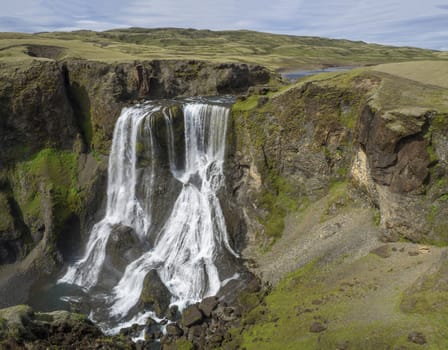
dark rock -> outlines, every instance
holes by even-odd
[[[217,307],[219,302],[217,297],[214,296],[203,299],[200,303],[199,306],[198,306],[204,315],[206,317],[210,318],[213,310]]]
[[[320,333],[326,330],[327,328],[327,327],[319,322],[314,322],[310,327],[309,331],[313,333]]]
[[[224,339],[223,335],[217,334],[212,335],[209,339],[210,343],[214,344],[218,344],[222,343],[223,339]]]
[[[146,322],[146,326],[150,327],[153,326],[158,325],[157,321],[156,321],[153,319],[149,317]]]
[[[226,307],[222,305],[220,305],[213,311],[212,315],[215,319],[226,322],[234,321],[237,317],[235,313],[235,308],[233,307]]]
[[[160,279],[160,278],[156,270],[151,270],[146,276],[144,280],[142,293],[140,297],[140,301],[143,305],[145,307],[155,311],[156,315],[162,318],[168,309],[170,303],[171,295],[169,291]]]
[[[204,333],[204,329],[199,325],[193,325],[189,330],[188,334],[188,338],[191,340],[195,338],[198,338],[203,337]]]
[[[180,319],[181,315],[179,311],[179,309],[177,305],[172,305],[169,309],[167,313],[167,316],[168,320],[172,321],[176,321]]]
[[[266,104],[267,102],[268,104],[269,98],[266,96],[261,96],[263,97],[259,97],[257,101],[257,107],[260,107]]]
[[[166,331],[168,336],[176,336],[178,337],[183,335],[183,331],[182,330],[178,325],[177,323],[171,323],[166,326]]]
[[[408,336],[408,340],[413,343],[421,345],[423,345],[427,343],[426,338],[423,334],[419,332],[413,331]]]
[[[408,254],[410,256],[418,256],[419,254],[419,252],[417,251],[409,251]]]
[[[183,312],[182,315],[182,322],[183,326],[188,327],[199,324],[201,323],[204,317],[197,304],[196,304],[188,306]]]
[[[389,258],[391,255],[391,250],[389,246],[388,245],[385,245],[381,246],[372,250],[371,253],[383,258]]]
[[[133,228],[119,224],[116,224],[111,227],[111,232],[106,247],[106,256],[100,280],[104,286],[111,288],[118,282],[125,270],[128,264],[138,258],[142,253],[142,244]]]
[[[136,342],[135,345],[135,350],[144,350],[145,343],[142,341],[140,340]]]

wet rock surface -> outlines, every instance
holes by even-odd
[[[144,307],[155,311],[156,315],[159,317],[163,317],[168,310],[170,302],[171,296],[170,292],[161,280],[156,270],[151,270],[145,277],[143,284],[143,288],[142,293],[140,297],[140,302]]]
[[[20,350],[24,349],[35,350],[41,350],[51,348],[80,350],[85,349],[135,349],[134,345],[130,339],[115,337],[106,337],[97,326],[96,326],[84,315],[70,313],[65,311],[57,311],[49,313],[38,313],[33,311],[30,307],[23,305],[0,310],[0,349]]]

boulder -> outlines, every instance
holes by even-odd
[[[423,345],[427,343],[426,338],[421,332],[412,331],[408,336],[408,340],[413,343],[420,345]]]
[[[183,331],[182,330],[177,323],[171,323],[166,326],[166,332],[168,336],[181,336],[183,335]]]
[[[203,316],[210,318],[213,310],[217,307],[219,302],[217,297],[213,296],[204,299],[200,302],[198,308],[199,306],[200,311],[205,315]]]
[[[327,328],[326,326],[319,322],[314,322],[310,327],[309,331],[312,333],[320,333],[326,330]]]
[[[170,292],[161,280],[156,270],[151,270],[146,276],[144,280],[143,289],[140,298],[140,303],[144,306],[142,307],[148,308],[154,311],[158,317],[163,318],[168,309],[170,302],[171,296]]]
[[[389,258],[391,255],[391,248],[387,245],[383,245],[379,247],[372,250],[371,253],[376,255],[382,258]]]
[[[182,315],[182,323],[184,327],[190,327],[194,325],[200,324],[203,320],[204,316],[197,304],[196,304],[188,306],[183,312]]]
[[[106,247],[106,251],[107,263],[111,264],[113,268],[117,269],[119,271],[123,272],[128,264],[138,258],[142,253],[140,240],[133,228],[120,224],[116,224],[111,227],[111,232]]]

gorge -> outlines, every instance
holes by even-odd
[[[147,337],[148,345],[158,338],[164,348],[234,348],[263,349],[300,346],[305,349],[385,348],[404,346],[413,349],[421,339],[437,349],[446,345],[442,312],[446,308],[447,180],[447,86],[436,77],[447,63],[433,61],[390,64],[308,77],[286,86],[277,75],[261,67],[242,64],[209,64],[193,61],[149,61],[114,64],[69,59],[65,62],[39,61],[20,67],[1,66],[0,191],[1,237],[0,304],[5,307],[28,302],[38,289],[48,296],[56,275],[70,311],[86,313],[106,329],[120,328],[126,321],[130,327],[144,309],[156,320],[170,314],[170,303],[188,311],[171,319],[165,333]],[[0,332],[6,340],[22,346],[36,342],[46,347],[59,340],[58,327],[66,327],[75,339],[79,329],[93,335],[77,348],[100,345],[104,348],[133,348],[129,340],[143,329],[108,338],[89,327],[78,313],[56,314],[35,305],[34,312],[26,307],[0,310]],[[196,97],[230,94],[235,98]],[[212,311],[204,312],[204,296]],[[262,279],[262,289],[253,275]],[[47,339],[38,338],[46,329]]]

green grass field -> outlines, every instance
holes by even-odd
[[[313,37],[303,37],[271,34],[244,30],[236,31],[218,31],[168,28],[155,29],[131,28],[98,32],[90,31],[60,32],[48,32],[32,34],[12,33],[0,33],[0,62],[15,62],[33,59],[29,54],[29,47],[44,47],[42,52],[50,51],[42,56],[53,59],[79,58],[109,62],[160,59],[195,59],[219,62],[240,62],[261,64],[275,70],[310,69],[331,66],[360,65],[360,66],[394,62],[421,60],[448,60],[447,53],[408,47],[395,47],[344,40],[337,40]]]

